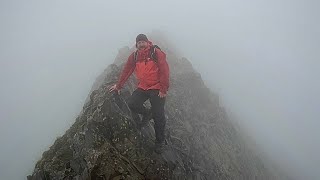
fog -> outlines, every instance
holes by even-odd
[[[257,144],[266,155],[293,177],[297,179],[320,179],[320,139],[319,124],[320,91],[319,72],[320,48],[319,2],[313,1],[282,0],[234,1],[230,0],[212,1],[144,1],[140,0],[132,1],[111,0],[107,1],[59,0],[52,1],[36,0],[23,1],[13,0],[1,0],[0,5],[0,131],[0,179],[25,179],[32,171],[36,162],[50,145],[70,127],[81,110],[90,89],[95,79],[113,60],[121,47],[134,45],[136,35],[140,33],[150,34],[153,30],[161,31],[178,50],[180,54],[188,58],[208,86],[220,95],[222,103],[233,118]]]

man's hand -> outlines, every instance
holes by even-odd
[[[167,97],[166,96],[166,94],[159,91],[158,97],[159,96],[161,98]]]
[[[120,94],[120,91],[116,85],[115,83],[114,85],[109,88],[109,92],[116,91],[117,91],[118,94]]]

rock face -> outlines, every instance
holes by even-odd
[[[194,70],[190,62],[185,58],[178,57],[165,49],[171,72],[170,87],[165,108],[167,122],[166,127],[166,145],[165,150],[161,155],[154,153],[153,149],[155,137],[152,120],[145,128],[138,130],[126,103],[128,98],[137,85],[134,76],[130,77],[120,95],[108,92],[106,87],[116,82],[123,66],[123,63],[132,50],[127,47],[120,50],[114,64],[110,65],[95,82],[82,111],[76,119],[75,122],[63,136],[58,138],[48,151],[44,152],[41,159],[37,162],[33,174],[28,176],[28,180],[45,180],[72,179],[76,180],[99,179],[191,179],[228,179],[232,180],[239,179],[283,179],[269,170],[263,163],[245,144],[243,140],[233,127],[224,110],[219,104],[219,98],[207,88],[202,80],[201,75]],[[146,106],[151,105],[147,101]]]

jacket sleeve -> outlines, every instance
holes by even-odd
[[[169,86],[169,75],[170,73],[169,66],[166,59],[166,54],[160,50],[158,49],[157,49],[158,65],[160,76],[160,86],[161,84],[160,92],[161,92],[166,94],[168,90]]]
[[[128,59],[125,65],[123,70],[122,71],[119,79],[117,83],[117,89],[119,89],[120,90],[123,86],[124,84],[133,72],[135,68],[135,64],[133,56],[134,53],[132,53],[128,58]]]

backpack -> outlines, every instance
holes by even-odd
[[[156,64],[158,59],[157,56],[156,49],[162,50],[161,49],[160,47],[156,45],[152,45],[150,48],[150,54],[149,58],[153,59]],[[137,62],[137,59],[138,51],[135,51],[134,54],[134,62]]]

